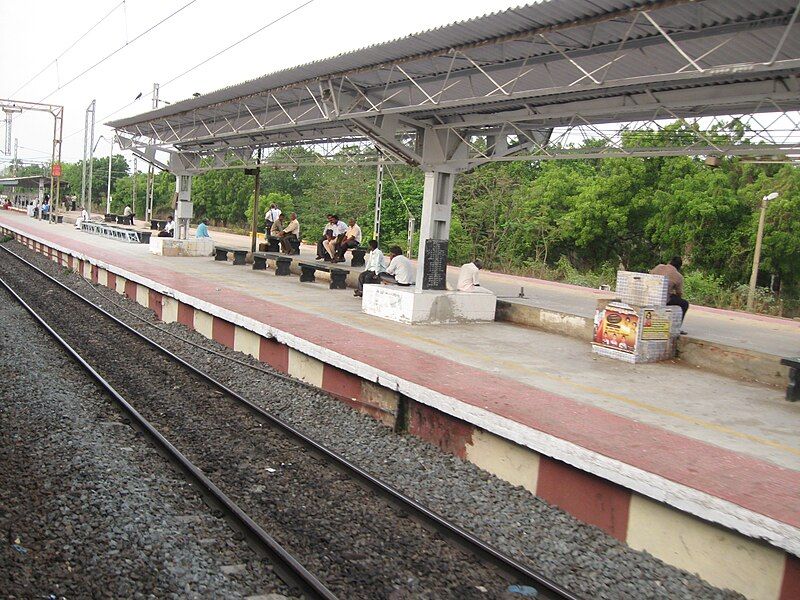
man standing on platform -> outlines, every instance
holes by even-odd
[[[689,303],[683,297],[683,284],[684,280],[683,276],[680,272],[682,265],[682,259],[677,256],[670,259],[669,264],[660,264],[653,268],[650,273],[666,277],[668,281],[668,298],[667,305],[672,306],[679,306],[682,311],[682,324],[689,307]],[[680,334],[686,334],[682,330]]]
[[[130,206],[126,205],[124,209],[123,216],[130,219],[130,224],[134,226],[134,217],[133,212]]]
[[[270,207],[265,214],[265,234],[270,235],[273,224],[278,221],[278,219],[282,214],[280,209],[273,203]]]
[[[377,284],[381,282],[380,275],[385,271],[384,256],[378,246],[378,242],[373,239],[368,244],[370,251],[364,271],[359,275],[357,289],[353,295],[360,298],[363,294],[363,286],[366,284]]]
[[[390,261],[386,271],[379,276],[383,284],[394,284],[405,287],[414,285],[415,270],[410,260],[402,254],[402,249],[396,245],[389,248],[389,255]]]

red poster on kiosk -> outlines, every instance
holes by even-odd
[[[606,307],[602,312],[595,328],[594,343],[629,353],[635,352],[639,321],[638,315],[633,311],[620,308]]]

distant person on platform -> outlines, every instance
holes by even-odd
[[[48,195],[45,195],[43,203],[41,207],[42,216],[43,215],[48,215],[50,211],[50,204]]]
[[[174,237],[174,231],[175,225],[171,215],[167,217],[167,221],[165,225],[163,230],[158,233],[158,237]]]
[[[402,250],[399,246],[395,245],[389,249],[389,264],[385,272],[380,275],[381,282],[385,284],[393,284],[405,287],[414,285],[415,274],[415,270],[413,265],[409,259],[403,255]]]
[[[689,307],[689,303],[683,297],[683,287],[684,277],[680,272],[682,265],[682,259],[676,255],[666,264],[659,264],[649,272],[652,274],[665,276],[668,280],[668,298],[667,305],[680,307],[682,311],[682,324]],[[682,330],[681,334],[686,334]]]
[[[294,249],[289,242],[291,240],[299,240],[300,232],[300,225],[296,213],[291,213],[289,224],[280,233],[281,240],[280,241],[284,254],[294,254]]]
[[[89,222],[89,215],[87,210],[85,206],[82,206],[81,212],[79,216],[76,220],[75,227],[76,229],[80,229],[83,222]]]
[[[202,219],[198,225],[196,230],[195,237],[198,238],[210,238],[207,225],[207,219]]]
[[[473,262],[467,263],[460,268],[457,286],[457,290],[463,292],[475,292],[492,293],[479,285],[479,272],[482,268],[483,264],[480,259],[475,259]]]
[[[334,262],[344,262],[344,258],[345,252],[360,245],[362,238],[362,232],[360,227],[354,218],[350,218],[348,222],[348,227],[341,242],[337,245],[336,250],[337,258]]]
[[[275,222],[277,222],[282,213],[280,209],[274,203],[270,205],[270,207],[265,214],[265,232],[267,235],[271,235],[271,231],[273,226]]]
[[[316,260],[322,260],[326,254],[325,243],[331,241],[335,237],[334,232],[336,220],[333,214],[326,215],[327,222],[323,229],[322,236],[318,241],[317,246],[317,251]]]
[[[374,239],[367,242],[370,250],[366,263],[364,271],[359,275],[358,280],[357,289],[353,295],[360,298],[363,294],[363,286],[366,284],[377,284],[381,283],[380,275],[384,272],[386,267],[383,253],[378,246],[378,242]]]
[[[268,234],[271,237],[281,237],[281,233],[284,227],[284,222],[282,214],[278,214],[276,218],[270,227]]]
[[[130,219],[130,224],[134,226],[134,215],[132,210],[130,206],[126,205],[123,212],[123,216]]]

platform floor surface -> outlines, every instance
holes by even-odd
[[[383,369],[396,367],[399,372],[424,374],[437,387],[451,389],[454,395],[470,386],[480,391],[489,409],[521,422],[574,419],[575,436],[585,439],[603,436],[626,419],[634,432],[638,423],[673,435],[653,455],[686,438],[729,451],[730,471],[717,474],[726,487],[741,488],[743,494],[758,493],[757,472],[738,460],[754,459],[757,467],[777,466],[777,478],[787,478],[794,487],[800,479],[800,404],[786,403],[783,390],[738,381],[671,362],[632,365],[593,355],[587,342],[500,322],[471,324],[409,326],[365,315],[351,290],[329,290],[326,282],[300,283],[298,276],[276,277],[271,269],[265,272],[207,258],[160,257],[149,253],[147,245],[127,244],[76,231],[73,226],[43,223],[16,213],[1,212],[0,223],[16,227],[227,308],[231,308],[231,292],[236,292],[239,311],[273,325],[276,319],[305,328],[317,342],[366,362],[373,356]],[[648,448],[630,447],[631,439],[594,440],[600,445],[616,445],[637,461],[637,454],[649,461],[668,462],[670,458],[648,455]],[[771,327],[792,329],[779,319],[743,318],[748,327],[763,327],[767,339]],[[211,232],[216,241],[246,248],[245,237]],[[791,512],[800,523],[799,499],[794,506],[784,506],[780,513]],[[677,464],[668,468],[692,472],[698,464]],[[360,347],[358,333],[368,334],[369,347]],[[493,274],[485,274],[486,286],[492,288]],[[593,411],[574,410],[574,406],[593,407]],[[704,317],[722,319],[713,312]],[[397,348],[407,351],[407,361]]]

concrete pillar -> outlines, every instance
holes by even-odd
[[[187,174],[176,173],[176,192],[175,221],[175,232],[174,237],[177,239],[187,239],[190,220],[193,216],[193,204],[191,200],[192,175]]]
[[[422,214],[418,254],[418,264],[415,291],[419,292],[425,289],[446,289],[446,260],[451,218],[453,189],[455,173],[440,170],[425,171]],[[426,256],[431,253],[439,253],[438,260],[431,262],[431,256],[426,262]]]

